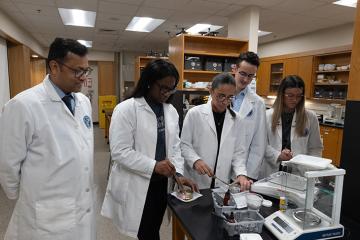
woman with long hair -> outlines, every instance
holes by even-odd
[[[245,143],[246,126],[242,124],[241,120],[229,106],[234,97],[236,87],[235,80],[230,74],[223,73],[215,76],[212,82],[210,91],[211,99],[208,103],[197,106],[190,109],[185,118],[181,138],[181,146],[182,154],[185,160],[185,176],[189,176],[198,183],[200,189],[207,188],[213,188],[222,184],[213,178],[214,175],[227,182],[233,180],[239,183],[243,190],[249,189],[251,182],[247,177],[246,162],[248,151],[244,149]]]
[[[160,228],[167,204],[167,192],[169,181],[174,175],[178,175],[179,181],[197,191],[197,186],[190,180],[182,176],[184,161],[181,156],[178,121],[178,114],[174,107],[168,103],[170,98],[175,91],[180,76],[172,63],[162,60],[156,60],[151,62],[144,68],[137,86],[131,97],[117,105],[113,112],[109,134],[111,157],[115,163],[112,168],[101,213],[105,216],[111,218],[119,231],[129,236],[143,240],[158,240]]]
[[[264,160],[261,171],[261,176],[266,177],[279,170],[280,162],[287,161],[299,154],[303,154],[321,157],[323,147],[322,142],[320,137],[319,124],[315,113],[305,108],[305,86],[304,82],[299,76],[293,75],[288,75],[282,81],[278,89],[277,97],[273,105],[272,109],[267,110],[266,114],[267,126],[267,139],[268,143]]]

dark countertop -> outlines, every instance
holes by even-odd
[[[194,202],[184,203],[169,194],[168,199],[168,204],[170,208],[175,215],[179,220],[187,232],[193,240],[208,240],[239,239],[239,235],[232,237],[228,237],[221,226],[222,219],[221,219],[213,214],[213,202],[210,189],[200,190],[203,196],[193,201]],[[261,207],[260,213],[264,218],[274,212],[278,210],[278,202],[273,201],[273,206],[269,208]],[[264,240],[270,240],[277,239],[272,234],[272,233],[267,230],[265,226],[263,226],[261,235]]]

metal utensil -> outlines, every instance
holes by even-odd
[[[216,179],[223,183],[229,187],[233,186],[237,184],[238,183],[234,182],[230,184],[219,178],[215,175],[213,175],[212,178]]]

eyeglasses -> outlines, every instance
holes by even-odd
[[[233,96],[227,96],[224,94],[217,94],[216,97],[218,101],[222,102],[227,101],[227,102],[231,102],[236,98]]]
[[[74,74],[76,78],[81,78],[83,76],[88,77],[86,76],[90,75],[93,70],[93,69],[89,67],[85,69],[75,69],[67,65],[62,62],[58,61],[56,61],[57,63],[66,67],[71,70]]]
[[[256,74],[249,74],[243,71],[239,71],[238,73],[239,73],[241,77],[252,79],[255,75]]]
[[[167,86],[162,85],[155,81],[154,83],[159,87],[161,93],[166,94],[170,94],[168,95],[174,94],[177,90],[175,85],[173,88],[170,88]]]
[[[286,94],[285,92],[284,96],[290,99],[297,99],[298,100],[303,98],[304,97],[303,93],[302,95]]]

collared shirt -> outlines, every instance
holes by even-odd
[[[50,78],[49,77],[50,82],[61,99],[64,99],[62,98],[68,94],[66,94],[59,88],[59,87],[54,84]],[[75,98],[74,93],[70,93],[71,97],[72,95],[71,102],[71,107],[73,111],[75,108]]]
[[[240,108],[245,96],[248,91],[248,87],[245,87],[244,89],[235,96],[235,98],[232,103],[233,105],[232,104],[232,109],[237,112],[239,112]]]

